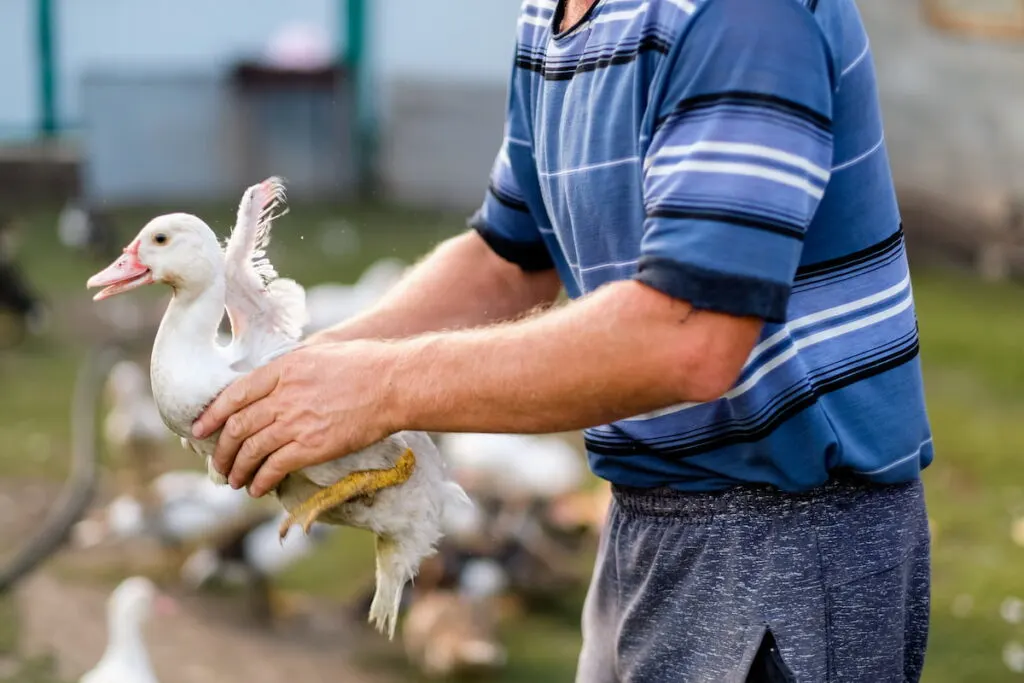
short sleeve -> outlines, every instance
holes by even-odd
[[[827,43],[811,12],[793,0],[707,0],[692,18],[691,23],[667,59],[651,141],[644,158],[644,197],[646,221],[636,279],[669,295],[690,302],[693,307],[776,322],[784,321],[793,278],[801,256],[804,235],[831,178],[833,66]]]
[[[523,87],[522,79],[529,76],[520,72],[519,66],[513,66],[509,87],[504,137],[490,174],[487,190],[482,205],[468,221],[469,227],[477,231],[495,253],[526,271],[539,271],[554,268],[554,263],[531,212],[522,179],[535,178],[535,173],[530,173],[529,165],[533,163],[531,135],[526,106],[521,94]],[[539,196],[539,188],[534,188],[534,194]]]

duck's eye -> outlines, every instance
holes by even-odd
[[[153,240],[156,244],[161,245],[167,243],[168,239],[167,235],[163,233],[159,233],[154,236]]]

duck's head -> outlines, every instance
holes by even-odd
[[[91,277],[87,282],[87,288],[104,287],[93,298],[98,301],[148,284],[161,283],[171,285],[177,291],[201,292],[212,283],[223,267],[222,252],[216,236],[208,225],[196,216],[182,213],[175,213],[156,217],[147,224],[124,250],[122,255],[105,269]]]
[[[170,614],[176,611],[176,603],[169,597],[160,593],[155,584],[149,579],[142,576],[132,576],[122,581],[111,594],[108,600],[108,610],[112,620],[121,623],[143,624],[153,613],[160,615]]]

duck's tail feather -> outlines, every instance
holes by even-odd
[[[368,619],[380,633],[387,635],[389,639],[393,639],[400,609],[402,596],[405,584],[415,576],[416,569],[405,555],[400,544],[393,539],[381,536],[376,536],[376,590],[370,607]]]

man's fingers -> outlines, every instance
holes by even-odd
[[[290,473],[301,468],[306,460],[305,456],[304,447],[295,442],[290,442],[267,457],[259,468],[248,490],[251,497],[260,497],[276,488],[283,478]]]
[[[192,432],[195,438],[205,438],[224,425],[230,416],[246,406],[267,396],[277,387],[279,375],[275,365],[259,368],[234,382],[222,391],[194,424]]]
[[[241,488],[249,483],[265,459],[273,453],[291,441],[280,423],[275,423],[249,437],[244,441],[238,451],[228,476],[229,482],[233,488]]]
[[[215,469],[222,474],[226,474],[232,470],[235,459],[242,444],[248,439],[273,424],[276,416],[270,408],[268,401],[261,400],[242,409],[230,416],[225,423],[222,431],[217,440],[213,460]]]

